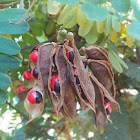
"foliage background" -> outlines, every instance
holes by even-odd
[[[33,7],[30,13],[26,18],[27,21],[24,21],[17,25],[8,24],[11,22],[16,22],[20,20],[30,5],[33,0],[0,0],[0,105],[0,110],[1,116],[0,120],[1,124],[0,129],[0,139],[4,140],[11,139],[23,140],[24,139],[58,139],[60,140],[65,139],[88,140],[92,139],[99,140],[138,140],[140,137],[140,80],[140,0],[55,0],[57,1],[49,0],[38,0]],[[120,103],[122,114],[115,112],[111,113],[111,118],[114,124],[107,123],[102,127],[96,129],[94,121],[93,113],[88,109],[84,111],[79,111],[79,117],[74,120],[65,121],[61,116],[58,118],[51,108],[51,106],[47,95],[45,102],[45,108],[43,114],[28,125],[25,125],[28,119],[27,113],[24,108],[23,104],[17,104],[18,100],[16,96],[18,87],[22,85],[28,86],[28,82],[24,81],[22,74],[26,70],[28,69],[28,63],[30,50],[32,46],[40,42],[52,41],[56,41],[56,37],[61,24],[69,31],[73,32],[75,37],[76,43],[78,48],[92,44],[100,45],[108,51],[111,62],[115,69],[114,71],[115,77],[115,82],[117,93],[116,99]],[[6,131],[6,125],[8,128]],[[9,115],[10,118],[6,117]],[[1,123],[5,120],[3,124]]]

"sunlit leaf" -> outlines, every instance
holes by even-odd
[[[116,42],[119,38],[119,37],[117,32],[113,31],[111,35],[111,40],[112,42]]]
[[[118,32],[121,30],[120,22],[118,21],[117,17],[113,16],[112,17],[112,26],[115,31]]]
[[[93,21],[88,21],[88,23],[83,27],[79,27],[79,29],[78,34],[83,37],[87,35],[91,29],[93,24]]]
[[[11,55],[14,55],[20,52],[20,46],[14,41],[10,39],[3,37],[0,36],[0,52],[3,53]]]
[[[49,35],[53,32],[54,28],[54,22],[52,22],[50,21],[47,25],[45,29],[45,32]]]
[[[94,22],[92,27],[90,31],[85,37],[86,41],[88,44],[92,44],[96,42],[98,37],[98,33],[96,27],[96,23]]]
[[[126,34],[126,42],[128,46],[128,47],[132,47],[134,45],[135,39],[128,34]]]
[[[77,21],[78,25],[82,27],[85,26],[88,22],[87,16],[86,16],[84,12],[81,11],[81,5],[78,5],[78,10],[77,17]]]
[[[77,16],[78,6],[73,7],[73,6],[66,5],[62,12],[61,13],[57,21],[58,24],[63,24],[63,27],[66,28],[71,28],[76,25],[77,21]]]
[[[48,0],[47,3],[47,12],[50,14],[54,15],[58,14],[58,13],[60,9],[60,3],[52,0]]]
[[[111,49],[112,53],[120,63],[121,65],[127,69],[128,69],[128,67],[126,63],[119,57],[119,55],[112,50]]]
[[[96,24],[98,33],[103,33],[105,31],[106,21],[105,19],[104,21],[100,22],[97,21]]]
[[[113,54],[111,50],[108,51],[108,52],[111,63],[116,70],[121,73],[123,72],[123,70],[119,62]]]
[[[112,15],[108,15],[107,20],[107,24],[106,29],[107,27],[107,33],[110,34],[111,34],[113,30],[112,25]]]

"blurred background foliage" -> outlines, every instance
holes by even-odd
[[[40,139],[38,140],[51,139],[56,139],[61,140],[65,139],[72,140],[70,139],[81,140],[89,140],[93,139],[98,140],[138,140],[140,137],[140,58],[140,0],[54,0],[38,0],[34,5],[28,16],[26,16],[26,20],[17,25],[8,24],[11,22],[16,22],[20,20],[32,2],[32,0],[0,0],[0,139],[5,140],[21,140],[25,139],[29,140]],[[32,47],[41,42],[56,41],[57,33],[60,28],[60,24],[69,31],[73,32],[77,46],[77,48],[94,44],[99,45],[107,50],[113,66],[114,66],[115,82],[117,94],[116,98],[120,105],[122,114],[115,112],[111,113],[111,117],[113,124],[107,123],[103,126],[97,129],[94,122],[93,112],[88,109],[84,110],[85,111],[78,110],[79,116],[75,119],[66,121],[62,116],[57,117],[55,113],[53,112],[47,95],[46,94],[45,107],[43,114],[28,125],[25,125],[28,119],[27,112],[25,111],[23,103],[18,104],[17,91],[18,87],[23,85],[27,87],[29,82],[24,81],[22,74],[28,67],[29,54]]]

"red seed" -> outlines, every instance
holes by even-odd
[[[36,63],[38,58],[38,51],[36,50],[32,52],[29,56],[29,57],[31,61]]]
[[[29,71],[25,71],[23,74],[24,79],[26,80],[30,80],[31,78],[31,73]]]
[[[25,86],[22,86],[18,88],[18,93],[23,91],[27,89]]]
[[[32,69],[31,72],[31,77],[36,80],[38,80],[38,71],[37,67],[36,67]]]
[[[41,93],[35,90],[33,90],[29,92],[27,96],[28,101],[32,104],[37,104],[41,102],[42,101],[42,97]]]
[[[60,87],[59,83],[58,76],[54,76],[51,80],[51,87],[52,91],[54,91],[58,93],[60,92]]]

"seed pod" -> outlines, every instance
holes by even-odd
[[[31,76],[31,72],[29,71],[25,71],[23,74],[24,79],[26,80],[30,80],[32,77]]]
[[[35,90],[33,90],[29,92],[27,96],[28,101],[32,104],[38,104],[42,101],[42,97],[41,93]]]
[[[31,75],[33,79],[38,80],[38,71],[37,67],[33,68],[31,71]]]
[[[69,64],[70,65],[71,73],[71,80],[73,83],[75,87],[77,93],[80,99],[84,104],[88,106],[95,112],[95,92],[94,87],[88,75],[88,73],[85,68],[83,63],[80,58],[80,55],[74,43],[74,40],[71,38],[64,40],[64,54],[65,58]],[[67,50],[73,50],[74,55],[74,59],[73,64],[71,63],[69,63],[69,61],[66,55]],[[76,83],[76,80],[74,76],[75,74],[75,72],[78,77],[80,82],[81,89],[79,91],[79,87]],[[84,95],[85,94],[86,97],[85,99],[82,96]],[[84,100],[86,99],[87,97],[87,100]],[[81,93],[82,90],[83,92]],[[84,93],[83,95],[82,93],[83,93]]]

